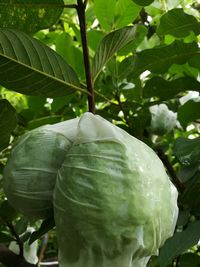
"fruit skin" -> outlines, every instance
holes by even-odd
[[[173,235],[178,213],[177,202],[177,191],[169,179],[162,163],[153,150],[143,143],[102,118],[86,112],[79,121],[76,139],[66,154],[65,159],[59,171],[54,192],[54,211],[57,230],[58,244],[60,249],[59,256],[60,267],[133,267],[145,267],[150,256],[156,254],[167,238]]]
[[[159,135],[163,135],[168,133],[172,131],[176,126],[178,122],[177,119],[177,113],[175,113],[172,111],[168,109],[167,105],[163,104],[159,104],[161,105],[155,105],[151,107],[150,106],[151,118],[151,124],[150,129],[153,134]]]
[[[52,197],[58,170],[61,166],[67,151],[71,145],[76,131],[77,125],[79,118],[64,122],[53,125],[48,125],[40,127],[29,132],[20,137],[12,150],[6,166],[4,170],[4,190],[8,200],[15,209],[30,218],[45,218],[51,216],[53,212]]]
[[[164,244],[165,240],[173,234],[178,213],[177,202],[177,191],[169,179],[162,163],[153,150],[143,143],[99,116],[88,113],[85,113],[82,117],[54,125],[43,126],[26,134],[19,139],[12,151],[4,171],[4,187],[7,198],[14,207],[27,216],[35,218],[46,218],[53,214],[52,208],[54,207],[54,215],[56,224],[59,250],[59,267],[145,267],[151,255],[156,254],[159,248]],[[53,194],[53,206],[52,203],[52,192]]]

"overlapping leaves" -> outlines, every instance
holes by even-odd
[[[56,53],[54,51],[28,35],[20,31],[7,29],[0,29],[0,84],[4,86],[8,89],[14,90],[20,93],[30,95],[50,97],[55,97],[67,95],[77,90],[85,92],[85,90],[79,88],[79,81],[77,76],[73,69]]]
[[[4,27],[15,28],[28,32],[35,32],[41,29],[49,28],[51,26],[57,21],[61,14],[63,10],[63,0],[5,0],[0,0],[0,27]]]
[[[172,64],[183,64],[190,60],[190,59],[198,54],[199,50],[198,46],[195,42],[191,43],[185,43],[182,41],[176,41],[172,43],[172,44],[154,48],[144,50],[136,54],[134,61],[133,73],[134,77],[136,77],[145,71],[148,70],[154,73],[158,73],[158,74],[166,72]]]
[[[136,27],[128,26],[130,27],[125,27],[121,29],[112,32],[103,38],[96,52],[93,62],[92,71],[93,81],[96,81],[95,80],[104,66],[111,58],[117,52],[135,39],[136,43],[138,38],[139,40],[141,35],[144,36],[144,27],[142,26],[134,26]]]
[[[187,14],[182,10],[184,9],[177,8],[169,11],[161,17],[160,22],[160,24],[157,30],[157,34],[164,35],[169,34],[179,38],[181,38],[185,37],[191,33],[189,32],[194,32],[197,36],[200,32],[200,23],[194,16]]]

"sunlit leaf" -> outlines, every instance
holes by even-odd
[[[147,70],[148,70],[154,73],[165,73],[169,68],[172,64],[183,64],[190,60],[190,58],[197,54],[199,50],[198,46],[195,42],[191,43],[185,43],[181,41],[176,41],[170,45],[158,47],[150,49],[147,49],[137,53],[135,57],[134,64],[133,73],[134,77],[137,77],[142,73]]]
[[[116,4],[115,11],[115,16],[114,23],[117,28],[123,27],[134,21],[137,17],[138,16],[141,9],[141,6],[136,5],[132,0],[118,0]]]
[[[177,95],[178,93],[183,92],[188,90],[199,91],[200,93],[200,83],[195,79],[191,77],[187,76],[179,78],[174,80],[168,81],[160,77],[156,76],[146,82],[143,92],[143,97],[147,98],[155,96],[161,98],[159,99],[165,100],[169,99]]]
[[[83,79],[84,79],[84,70],[83,66],[84,66],[82,53],[80,49],[76,47],[75,46],[73,42],[72,38],[69,34],[65,33],[61,33],[56,39],[56,52],[60,54],[73,68],[79,76],[80,77]]]
[[[92,71],[93,80],[94,82],[102,69],[105,65],[111,58],[117,52],[128,44],[132,41],[135,40],[140,39],[140,34],[143,34],[143,31],[141,31],[141,27],[143,30],[143,26],[137,26],[133,27],[129,26],[131,27],[125,27],[121,29],[112,32],[105,36],[101,42],[96,52],[95,56],[93,60]]]
[[[60,16],[63,10],[63,0],[33,0],[35,1],[29,0],[0,0],[0,27],[4,27],[15,28],[28,32],[35,32],[42,29],[48,28],[56,22]]]
[[[94,3],[94,10],[95,14],[101,25],[105,30],[109,31],[112,27],[114,23],[115,8],[116,0],[108,0],[104,1],[100,0],[95,0]]]
[[[169,11],[161,17],[159,26],[156,32],[160,35],[165,35],[169,34],[179,38],[184,37],[185,37],[190,34],[192,30],[197,36],[200,32],[200,22],[193,16],[185,13],[183,9],[177,8]]]

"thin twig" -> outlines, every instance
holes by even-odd
[[[161,148],[157,148],[156,150],[159,157],[163,163],[172,179],[173,179],[173,181],[177,188],[181,193],[185,190],[185,186],[184,185],[181,181],[177,176],[176,173],[167,156],[163,151]]]
[[[30,4],[32,3],[28,4],[28,3],[26,4],[22,3],[24,4],[16,3],[11,4],[5,3],[0,3],[0,6],[8,6],[8,5],[12,7],[27,7],[31,8],[29,7],[38,8],[72,8],[76,9],[77,7],[77,5],[75,4],[62,4],[64,5],[58,4]]]
[[[88,100],[89,112],[95,113],[95,101],[94,90],[92,82],[91,70],[90,63],[88,47],[86,29],[86,22],[85,11],[87,2],[86,0],[83,4],[82,0],[77,0],[77,11],[79,20],[81,36],[83,53],[84,60],[85,72],[86,79],[87,89],[90,94],[88,97]]]
[[[10,231],[13,236],[14,236],[17,243],[19,247],[19,256],[22,257],[23,257],[23,243],[22,243],[20,238],[15,229],[12,223],[8,222],[6,222],[6,224]]]

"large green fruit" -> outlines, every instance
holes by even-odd
[[[31,131],[19,138],[11,153],[4,171],[4,190],[9,201],[17,210],[29,217],[36,218],[44,218],[50,216],[53,210],[52,207],[52,194],[55,184],[57,173],[63,162],[66,153],[73,141],[77,127],[78,119],[67,121],[52,125],[46,125]]]
[[[56,224],[59,249],[59,267],[145,267],[150,256],[158,252],[158,248],[162,246],[167,238],[173,234],[178,213],[177,202],[177,191],[169,179],[162,163],[154,151],[142,142],[131,136],[124,131],[98,116],[87,113],[82,116],[79,122],[76,139],[66,154],[63,164],[58,173],[54,194],[54,212]]]

